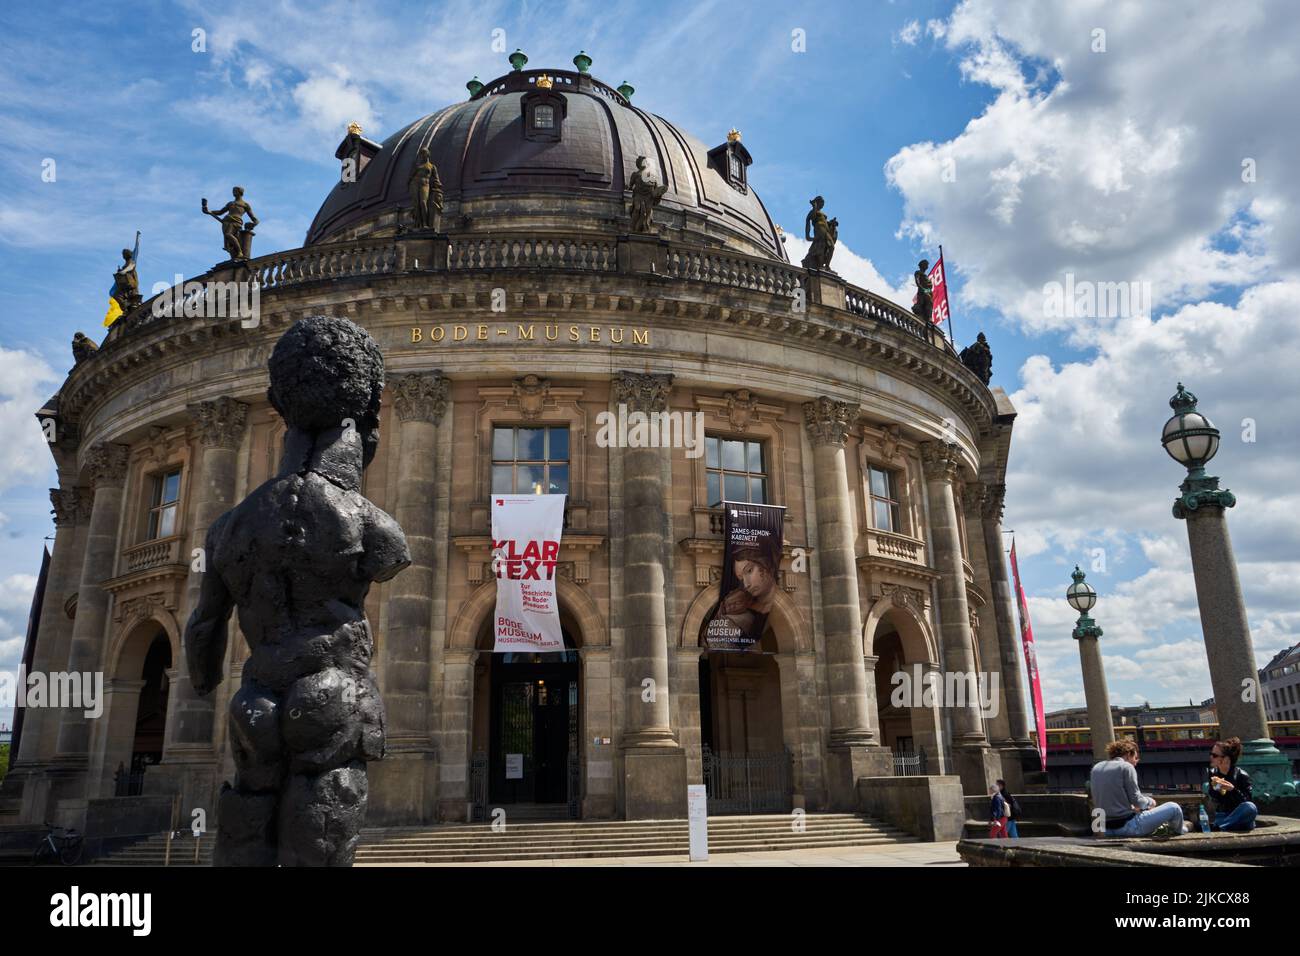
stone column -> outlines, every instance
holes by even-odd
[[[77,606],[69,652],[67,670],[85,675],[96,671],[106,631],[110,594],[101,588],[101,584],[112,577],[120,548],[118,538],[124,483],[127,470],[128,446],[99,442],[88,450],[85,465],[92,478],[93,500],[85,551],[82,562]],[[88,756],[90,729],[81,706],[62,709],[57,751],[59,760],[80,767],[85,767]]]
[[[1005,494],[1005,483],[986,483],[981,507],[983,544],[989,570],[992,593],[991,598],[995,617],[1010,733],[1013,740],[1021,749],[1037,754],[1029,735],[1029,710],[1021,664],[1022,650],[1015,615],[1013,598],[1003,546],[1002,520]]]
[[[439,767],[438,812],[440,821],[463,822],[469,820],[468,807],[471,800],[469,775],[473,727],[473,703],[476,651],[464,649],[449,649],[444,657],[442,698],[443,718],[443,752]]]
[[[1212,479],[1216,488],[1211,492],[1187,493],[1174,506],[1174,516],[1186,521],[1203,635],[1222,737],[1237,736],[1243,741],[1242,765],[1252,777],[1256,803],[1281,795],[1281,785],[1292,780],[1289,759],[1277,749],[1269,735],[1256,661],[1224,509],[1236,503],[1230,492],[1217,490],[1217,479]],[[1196,507],[1184,506],[1190,500]]]
[[[965,483],[962,498],[966,523],[967,552],[976,588],[983,592],[987,603],[979,609],[971,606],[972,630],[977,642],[983,679],[992,703],[992,712],[985,714],[985,729],[992,745],[1001,751],[1012,747],[1007,700],[1008,689],[1003,674],[1002,650],[999,644],[995,611],[993,606],[991,575],[982,534],[982,505],[984,494],[984,483],[973,481]],[[1019,786],[1019,778],[1013,784]]]
[[[1116,739],[1106,681],[1099,644],[1100,628],[1082,629],[1076,628],[1073,635],[1078,643],[1089,728],[1095,760],[1105,760],[1107,744]]]
[[[603,645],[579,648],[582,665],[582,694],[583,726],[579,729],[582,736],[579,744],[585,752],[585,776],[582,807],[582,819],[615,819],[617,812],[617,801],[615,767],[615,748],[613,744],[613,708],[615,689],[611,659],[611,648]]]
[[[388,584],[386,627],[379,644],[384,676],[383,697],[387,718],[387,751],[384,761],[372,765],[373,800],[370,811],[376,825],[436,821],[437,812],[437,749],[430,734],[436,702],[430,696],[431,640],[436,560],[436,476],[438,428],[447,409],[448,380],[437,372],[396,375],[388,381],[398,421],[399,470],[394,517],[405,533],[413,562]]]
[[[831,727],[827,758],[827,776],[831,809],[854,810],[858,806],[857,781],[859,777],[892,775],[892,759],[872,730],[869,715],[869,693],[862,635],[863,620],[859,594],[852,501],[844,446],[857,409],[852,403],[838,402],[824,396],[803,405],[805,424],[813,452],[820,600],[825,639]]]
[[[938,582],[940,625],[944,667],[948,674],[960,677],[968,687],[976,670],[974,646],[966,589],[953,487],[959,465],[959,451],[954,442],[928,441],[921,444],[920,448],[929,504],[930,533],[934,564],[941,575]],[[961,778],[964,791],[969,795],[984,795],[1000,774],[1000,761],[988,745],[978,702],[968,693],[963,701],[944,700],[951,716],[954,769]]]
[[[622,739],[624,812],[627,819],[684,818],[686,811],[686,756],[670,724],[668,631],[665,601],[667,529],[662,461],[659,448],[627,448],[623,454],[624,529],[625,727]],[[671,384],[671,375],[621,372],[612,380],[613,402],[627,405],[629,414],[665,412]]]

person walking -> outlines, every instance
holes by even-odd
[[[1090,773],[1090,787],[1094,806],[1103,812],[1104,829],[1096,834],[1111,837],[1121,837],[1175,835],[1187,832],[1189,826],[1184,820],[1182,808],[1176,801],[1157,805],[1155,800],[1140,791],[1136,769],[1139,758],[1138,748],[1131,739],[1112,741],[1107,747],[1108,758],[1095,764]]]
[[[1254,829],[1258,808],[1252,801],[1252,783],[1247,773],[1236,764],[1243,748],[1239,737],[1232,737],[1226,740],[1218,741],[1212,746],[1209,794],[1215,808],[1213,829],[1222,831],[1247,832]]]
[[[1019,839],[1017,821],[1021,816],[1022,811],[1017,799],[1008,789],[1004,780],[1000,779],[996,782],[1006,804],[1007,815],[1006,820],[1006,836],[1013,839]]]
[[[990,825],[989,838],[1007,838],[1007,833],[1007,807],[1006,802],[999,787],[995,785],[990,788]]]

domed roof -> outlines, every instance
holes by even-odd
[[[409,218],[408,180],[420,147],[428,147],[444,190],[443,232],[627,232],[629,219],[626,186],[640,155],[648,158],[650,171],[668,188],[653,217],[660,236],[786,261],[779,234],[761,201],[745,181],[750,158],[734,132],[711,149],[666,120],[632,106],[629,97],[583,72],[515,70],[476,90],[470,99],[427,115],[390,136],[381,146],[363,140],[366,157],[356,182],[338,182],[314,218],[305,242],[311,244],[392,232]],[[534,135],[527,111],[539,103],[553,105],[557,128],[543,138]]]

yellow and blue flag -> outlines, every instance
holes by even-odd
[[[103,327],[109,327],[124,313],[120,303],[114,298],[113,293],[116,288],[116,279],[109,288],[109,306],[103,321]],[[132,253],[132,262],[135,266],[137,271],[137,282],[139,278],[138,265],[138,259],[140,244],[140,231],[137,232],[134,249]]]

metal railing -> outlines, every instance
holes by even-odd
[[[927,759],[925,751],[922,747],[916,752],[901,751],[893,753],[893,776],[927,776]]]
[[[470,767],[470,783],[469,792],[470,814],[470,822],[481,822],[487,820],[488,788],[488,771],[489,761],[487,752],[478,751],[472,755]]]
[[[772,752],[714,752],[705,744],[702,750],[704,780],[707,792],[709,813],[733,813],[737,814],[785,812],[792,807],[792,758],[789,749]]]

